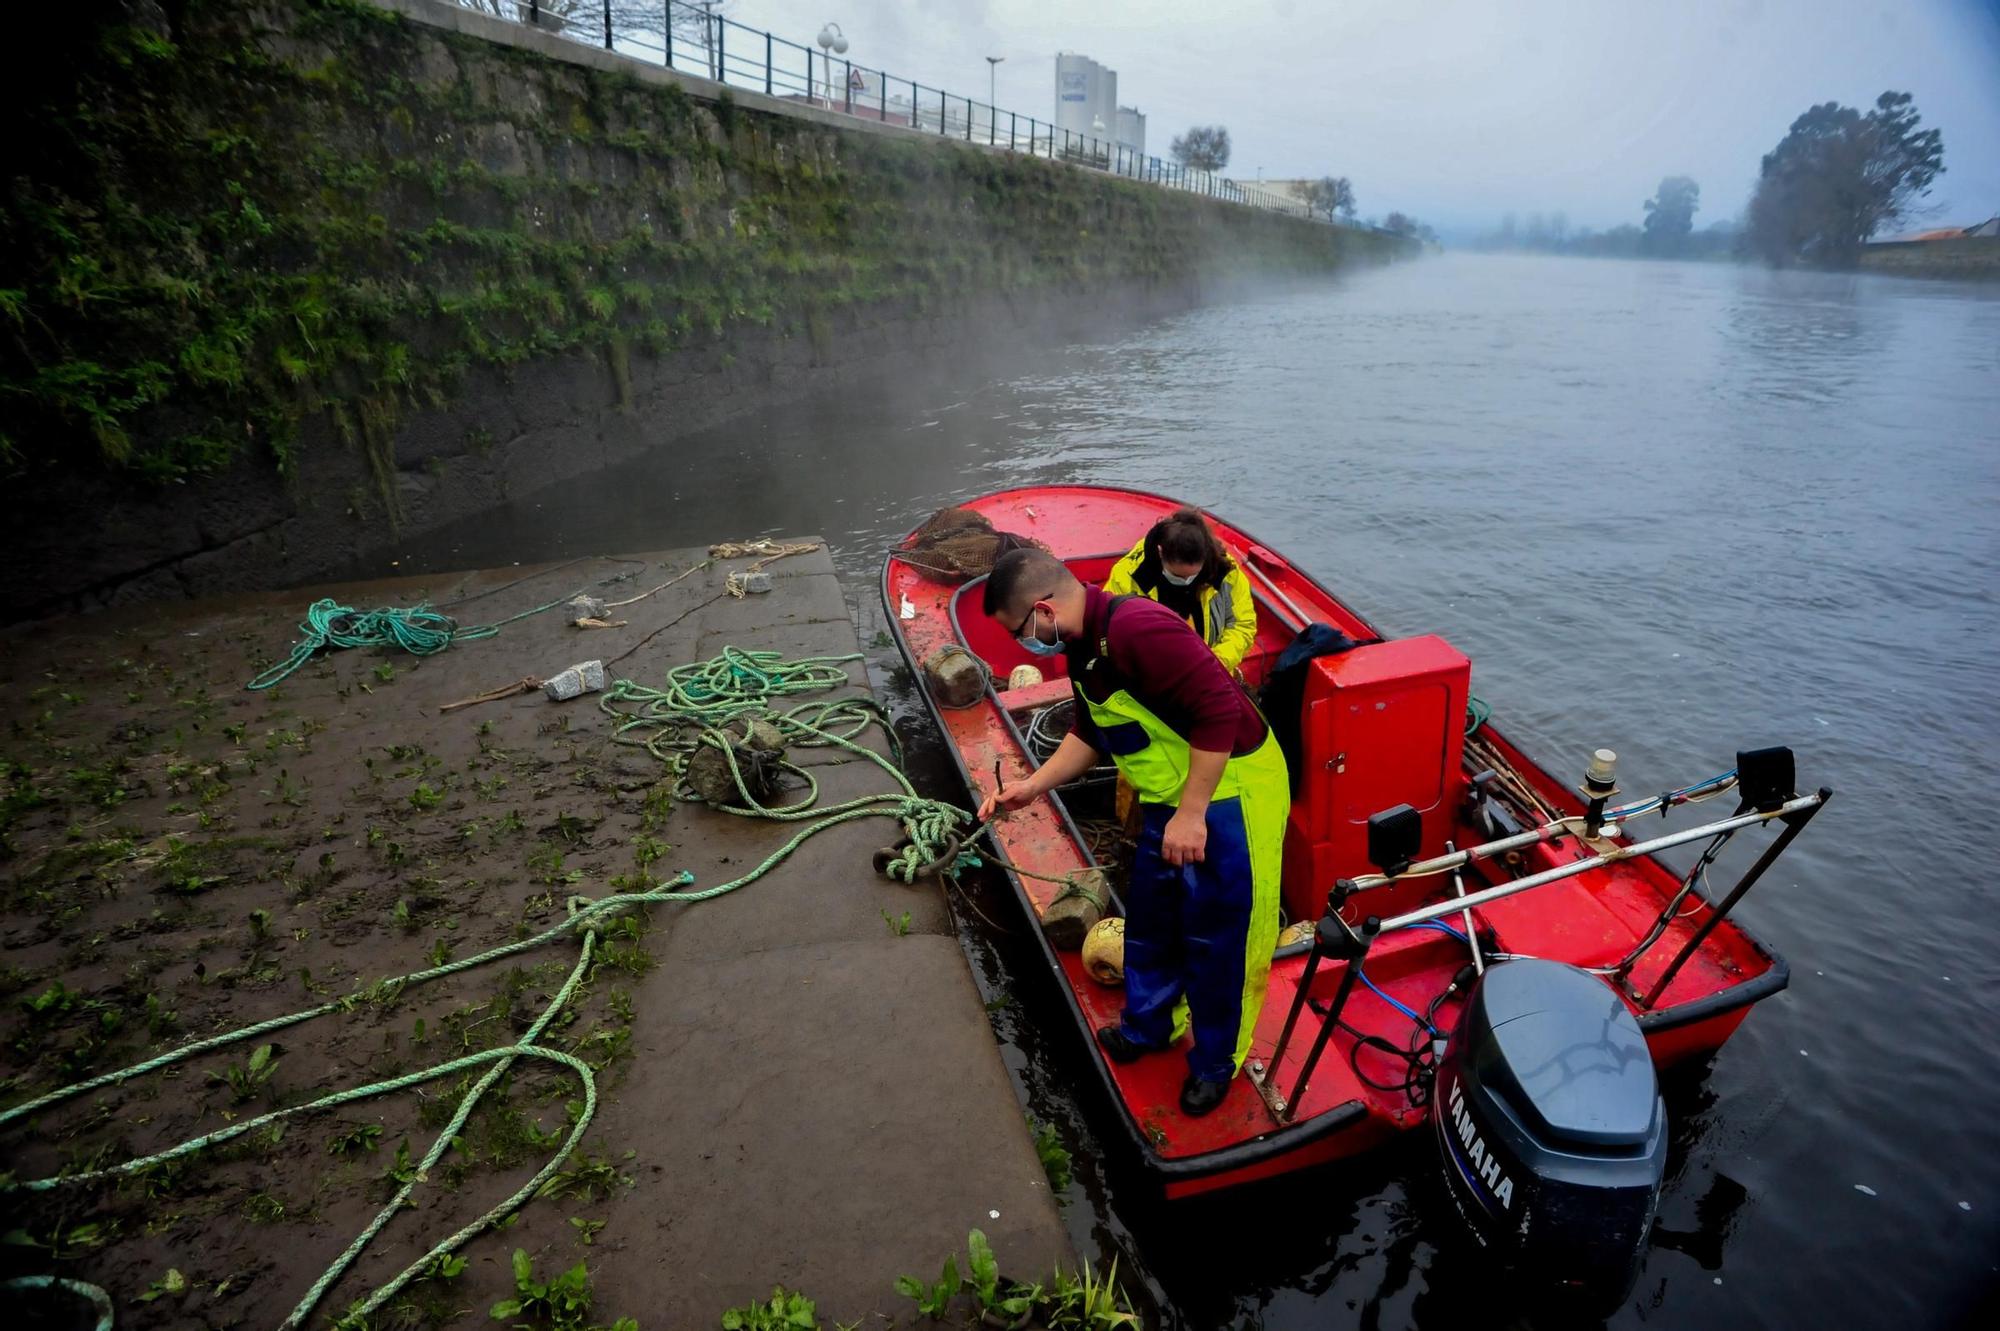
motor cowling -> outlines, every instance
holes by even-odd
[[[1433,1110],[1447,1188],[1476,1237],[1501,1262],[1539,1284],[1571,1293],[1593,1306],[1622,1302],[1636,1280],[1664,1175],[1667,1144],[1665,1110],[1646,1040],[1622,999],[1605,982],[1577,968],[1547,960],[1523,959],[1492,965],[1475,984],[1438,1061]]]

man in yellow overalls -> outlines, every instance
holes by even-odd
[[[1075,728],[1036,773],[987,797],[980,815],[1018,808],[1088,771],[1107,753],[1137,793],[1144,815],[1125,905],[1125,1007],[1121,1022],[1098,1030],[1098,1041],[1114,1061],[1130,1061],[1171,1044],[1175,1005],[1186,997],[1194,1033],[1179,1104],[1192,1117],[1219,1107],[1247,1053],[1264,996],[1277,927],[1280,865],[1290,786],[1282,753],[1254,705],[1188,624],[1168,608],[1143,597],[1115,597],[1080,582],[1062,563],[1040,549],[1021,549],[1004,554],[985,583],[983,610],[1035,656],[1064,655],[1077,702]]]

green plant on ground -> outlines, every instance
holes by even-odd
[[[589,1219],[578,1216],[569,1217],[569,1223],[577,1232],[579,1242],[585,1246],[592,1246],[598,1233],[605,1227],[607,1221],[600,1219]]]
[[[740,1308],[732,1308],[722,1314],[720,1325],[723,1331],[820,1331],[814,1301],[801,1293],[786,1290],[775,1286],[769,1302],[754,1301]]]
[[[135,1302],[148,1303],[165,1296],[178,1297],[186,1292],[189,1283],[186,1278],[178,1269],[170,1268],[161,1279],[151,1282],[146,1291],[136,1296]]]
[[[618,1168],[606,1157],[579,1153],[567,1168],[557,1172],[542,1184],[535,1195],[555,1200],[571,1198],[586,1202],[600,1200],[632,1186],[632,1178],[619,1172]]]
[[[384,683],[393,681],[396,675],[396,669],[393,663],[384,660],[373,667],[372,672],[378,680]]]
[[[495,1321],[523,1319],[514,1325],[546,1331],[582,1331],[588,1327],[593,1298],[587,1266],[583,1262],[545,1281],[536,1280],[532,1261],[524,1249],[516,1249],[512,1261],[516,1295],[492,1305],[490,1316]],[[637,1331],[636,1321],[620,1318],[611,1331]]]
[[[288,1210],[283,1200],[268,1191],[260,1190],[250,1195],[243,1204],[243,1214],[252,1224],[268,1224],[280,1222],[287,1216]]]
[[[1067,1191],[1072,1181],[1072,1155],[1064,1146],[1054,1124],[1038,1122],[1031,1113],[1027,1119],[1036,1151],[1052,1190],[1059,1195]]]
[[[235,1103],[245,1103],[254,1098],[263,1091],[275,1072],[281,1051],[274,1044],[256,1046],[245,1063],[233,1064],[220,1072],[211,1071],[208,1075],[209,1084],[227,1084]]]
[[[939,1281],[926,1282],[913,1275],[899,1276],[894,1284],[897,1292],[917,1302],[917,1311],[933,1320],[941,1320],[947,1311],[952,1300],[959,1293],[961,1282],[955,1254],[946,1257]]]
[[[79,1224],[57,1222],[44,1237],[38,1238],[25,1229],[13,1229],[0,1236],[0,1245],[41,1250],[55,1261],[70,1261],[99,1246],[112,1237],[113,1229],[103,1222],[86,1222]]]
[[[911,912],[907,911],[902,912],[899,917],[893,917],[885,910],[880,913],[893,936],[906,937],[910,931],[912,919]]]
[[[997,1261],[983,1232],[976,1229],[968,1233],[966,1274],[961,1278],[954,1254],[946,1259],[940,1279],[931,1283],[906,1274],[896,1280],[896,1292],[917,1302],[917,1313],[941,1321],[959,1293],[970,1295],[979,1309],[982,1325],[1013,1329],[1025,1327],[1036,1318],[1047,1331],[1114,1331],[1142,1326],[1116,1285],[1116,1259],[1102,1277],[1096,1276],[1087,1260],[1079,1276],[1057,1270],[1048,1289],[1039,1284],[1001,1283]]]
[[[361,1124],[335,1134],[328,1140],[327,1155],[346,1156],[362,1151],[372,1153],[378,1149],[382,1130],[379,1124]]]
[[[385,1169],[382,1178],[392,1191],[418,1179],[418,1167],[411,1154],[409,1141],[406,1136],[400,1140],[393,1159]]]
[[[143,1010],[149,1035],[156,1041],[171,1032],[179,1026],[178,1013],[174,1010],[166,1008],[155,993],[147,992]]]
[[[1070,1276],[1058,1270],[1046,1300],[1044,1323],[1052,1331],[1117,1331],[1121,1328],[1140,1328],[1142,1324],[1136,1313],[1131,1310],[1116,1282],[1117,1261],[1115,1257],[1102,1277],[1094,1275],[1087,1259],[1079,1276]]]
[[[442,1253],[430,1260],[421,1271],[418,1278],[424,1280],[452,1280],[463,1274],[468,1265],[467,1260],[455,1253]]]
[[[40,994],[32,998],[19,999],[19,1004],[33,1022],[47,1021],[70,1012],[78,1003],[79,995],[65,986],[59,981],[55,981]]]
[[[426,811],[437,808],[443,801],[444,793],[425,782],[419,782],[412,791],[408,798],[412,808],[419,811]]]

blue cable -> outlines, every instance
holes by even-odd
[[[1406,1016],[1415,1024],[1436,1035],[1436,1028],[1416,1012],[1378,987],[1374,982],[1367,977],[1364,971],[1357,969],[1356,973],[1363,983],[1382,1000]]]

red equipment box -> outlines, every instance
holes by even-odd
[[[1441,854],[1465,785],[1462,757],[1470,671],[1470,660],[1441,638],[1427,635],[1367,645],[1312,662],[1302,701],[1301,765],[1286,834],[1283,893],[1289,919],[1318,919],[1335,880],[1376,871],[1367,858],[1367,819],[1397,804],[1409,804],[1423,815],[1422,857]],[[1389,914],[1389,903],[1372,895],[1357,900],[1363,914]],[[1409,892],[1427,891],[1432,884],[1417,884]]]

